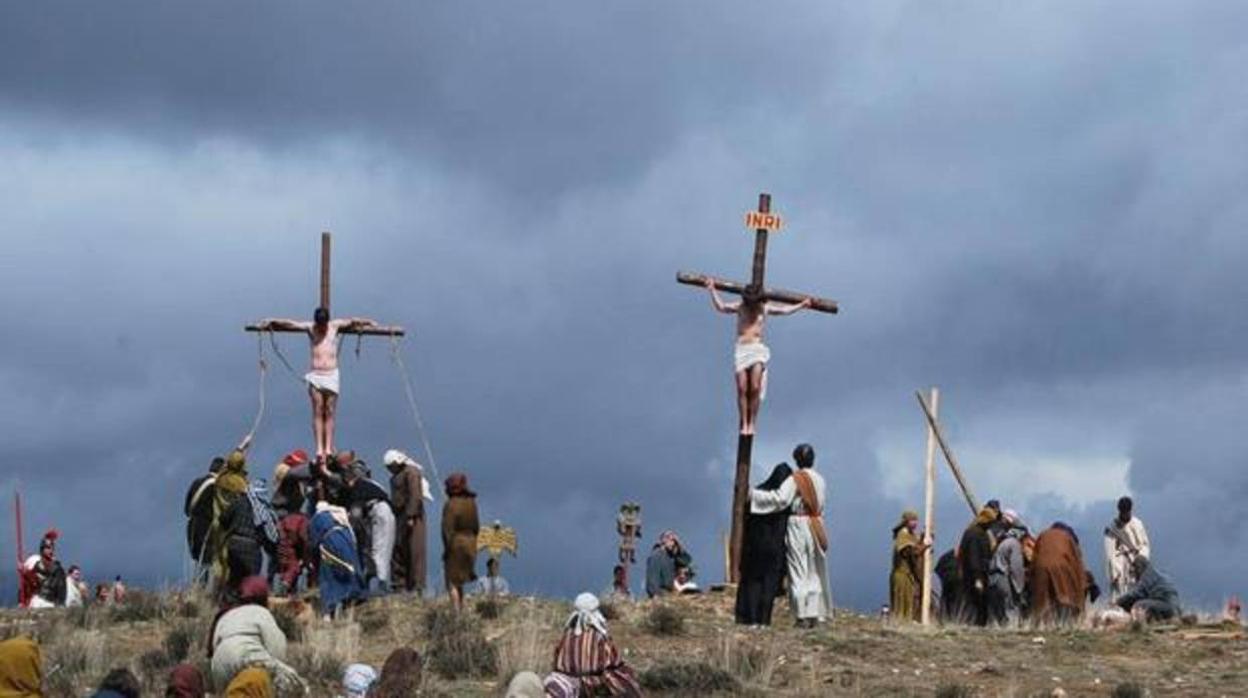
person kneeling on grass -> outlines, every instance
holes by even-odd
[[[575,599],[574,610],[566,622],[563,634],[556,648],[552,673],[547,676],[544,683],[547,697],[556,698],[574,698],[579,696],[602,695],[631,697],[641,695],[641,689],[633,670],[624,662],[618,649],[609,636],[605,618],[599,610],[599,599],[591,593],[582,593]]]
[[[269,587],[266,580],[258,575],[244,579],[240,586],[238,604],[221,611],[214,620],[210,632],[210,642],[207,654],[210,661],[213,682],[216,687],[233,686],[233,681],[245,670],[252,667],[262,667],[283,690],[306,690],[306,684],[294,669],[285,663],[288,640],[268,608]]]
[[[1168,620],[1180,616],[1179,596],[1176,588],[1169,578],[1156,569],[1146,556],[1140,555],[1133,560],[1133,572],[1137,581],[1128,591],[1116,600],[1116,604],[1132,614],[1133,618],[1148,622]]]

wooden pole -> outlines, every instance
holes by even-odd
[[[928,545],[924,552],[923,561],[921,591],[921,623],[926,626],[931,623],[931,583],[933,568],[932,529],[934,517],[935,453],[936,441],[933,429],[929,423],[927,431],[925,470],[925,508],[924,521],[925,541]],[[930,401],[933,416],[938,415],[939,393],[938,388],[932,387]]]
[[[331,233],[327,231],[322,232],[321,245],[320,291],[320,306],[328,312],[330,311],[331,247]]]
[[[838,313],[838,303],[834,300],[812,296],[798,292],[780,289],[764,289],[763,297],[767,300],[777,301],[794,304],[810,298],[812,302],[811,310],[834,314]],[[746,284],[702,274],[682,271],[677,273],[676,279],[678,283],[692,286],[703,287],[708,280],[712,282],[717,290],[742,295]]]
[[[749,506],[749,480],[753,435],[738,434],[738,445],[736,469],[734,483],[732,517],[730,537],[730,571],[729,582],[734,583],[740,582],[740,565],[744,522]]]
[[[752,266],[751,283],[761,288],[764,284],[765,264],[768,230],[760,227],[756,232],[756,238]],[[770,213],[771,197],[769,193],[760,193],[758,207],[759,213]]]
[[[934,435],[957,482],[972,512],[972,517],[976,516],[979,511],[978,504],[965,479],[954,455],[946,440],[940,427],[932,411],[927,404],[921,392],[916,391],[916,395]]]
[[[22,570],[25,558],[23,539],[22,510],[20,492],[15,489],[15,524],[17,563],[17,572],[18,602],[20,606],[25,600],[22,596]]]

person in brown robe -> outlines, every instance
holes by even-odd
[[[1032,621],[1037,624],[1052,623],[1066,623],[1078,619],[1083,615],[1088,587],[1088,576],[1079,545],[1078,537],[1070,527],[1058,521],[1038,536],[1035,543],[1030,584]]]
[[[452,601],[457,609],[463,609],[463,585],[476,580],[475,561],[477,550],[477,536],[480,528],[475,493],[468,489],[467,476],[461,473],[454,473],[445,480],[445,492],[447,497],[442,514],[443,567],[446,586]]]
[[[427,528],[424,503],[424,477],[419,464],[402,452],[393,449],[385,454],[384,462],[392,477],[390,482],[392,507],[396,517],[396,534],[392,568],[392,587],[423,595],[427,572],[426,552]]]

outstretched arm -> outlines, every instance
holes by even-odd
[[[813,302],[811,298],[807,297],[797,304],[785,305],[781,305],[769,303],[766,306],[766,311],[768,315],[790,315],[801,310],[812,307]]]
[[[307,321],[297,321],[292,319],[272,318],[266,318],[256,324],[263,330],[309,331],[310,331],[314,323]]]
[[[724,303],[717,291],[712,280],[708,278],[704,285],[709,291],[712,303],[716,311],[727,314],[735,314],[739,308],[740,303]]]
[[[376,327],[377,323],[373,320],[368,318],[350,317],[352,318],[344,318],[332,321],[331,323],[335,328],[340,330],[345,329],[356,329]]]

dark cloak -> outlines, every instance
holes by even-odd
[[[743,533],[740,568],[740,580],[736,596],[735,617],[737,623],[752,625],[770,625],[775,597],[780,595],[783,581],[786,575],[786,539],[789,511],[785,510],[768,514],[747,513]],[[781,463],[774,468],[768,479],[759,485],[758,489],[769,491],[777,490],[791,476],[792,470],[787,464]]]

